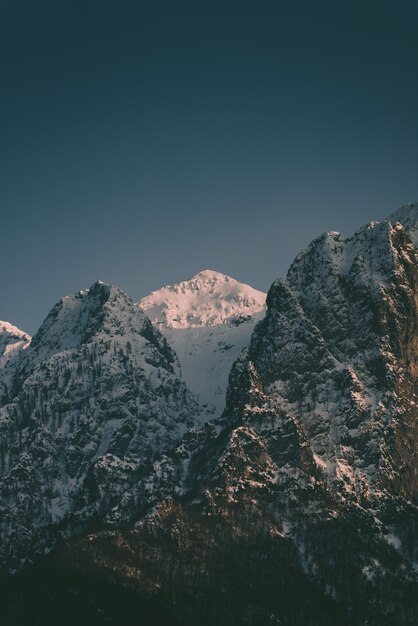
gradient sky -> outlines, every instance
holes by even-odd
[[[330,1],[232,0],[99,0],[0,0],[0,202],[1,218],[0,277],[1,291],[0,316],[33,334],[55,301],[100,279],[122,286],[136,300],[160,286],[185,279],[205,268],[216,269],[266,291],[275,277],[283,276],[297,252],[324,230],[339,230],[348,234],[372,219],[381,219],[406,202],[418,200],[418,3],[414,0],[334,0]]]

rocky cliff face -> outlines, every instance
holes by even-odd
[[[416,501],[418,484],[416,480],[417,470],[414,459],[417,437],[416,423],[417,323],[417,265],[416,250],[403,227],[397,223],[384,222],[371,224],[347,240],[337,233],[328,233],[313,242],[292,264],[286,281],[275,281],[268,294],[266,319],[257,326],[248,349],[235,366],[231,378],[226,415],[243,416],[251,423],[250,414],[274,413],[285,413],[307,442],[314,464],[332,487],[348,499],[376,501],[389,492]]]
[[[159,385],[146,389],[151,398],[139,423],[145,423],[155,406],[151,429],[144,425],[141,446],[129,430],[123,450],[120,439],[108,435],[104,425],[115,418],[108,411],[116,401],[116,412],[124,410],[130,397],[109,394],[115,371],[123,382],[125,374],[107,364],[105,382],[96,393],[92,367],[87,375],[84,399],[107,397],[98,414],[92,411],[87,437],[78,447],[81,482],[75,488],[67,523],[63,517],[63,536],[85,531],[61,545],[35,568],[8,580],[0,617],[7,624],[53,624],[62,619],[64,599],[75,598],[76,623],[83,623],[87,605],[97,624],[130,624],[146,606],[148,622],[229,626],[279,624],[290,626],[413,626],[418,622],[417,395],[417,252],[413,242],[417,226],[417,205],[409,205],[383,223],[372,223],[347,239],[335,232],[321,236],[296,258],[285,281],[275,281],[268,294],[266,318],[257,323],[249,344],[231,370],[224,414],[199,429],[189,427],[199,409],[174,373],[175,356],[141,313],[137,319],[125,297],[116,291],[115,309],[130,312],[122,334],[141,318],[138,342],[132,350],[136,371],[158,367],[165,384],[181,389],[184,399],[182,419],[178,419],[178,394],[164,395],[164,414]],[[26,441],[49,442],[41,426],[60,434],[44,404],[29,413],[37,428],[24,423],[25,388],[38,389],[39,404],[55,375],[56,353],[67,368],[86,346],[110,343],[101,360],[107,363],[120,339],[120,320],[91,333],[92,321],[107,319],[107,306],[96,306],[96,288],[76,298],[91,298],[94,315],[77,314],[78,339],[53,330],[53,319],[25,351],[15,379],[12,402],[2,410],[12,424],[5,428],[4,464],[10,449],[17,455],[30,449]],[[60,454],[47,453],[29,461],[27,476],[36,476],[35,490],[42,488],[54,471],[47,459],[70,459],[68,429],[62,432]],[[31,485],[9,471],[1,499],[15,504],[6,513],[2,533],[10,547],[12,510],[25,510],[16,494],[23,483],[24,503]],[[42,506],[53,501],[65,488],[42,492]],[[106,599],[109,594],[121,600],[124,606],[117,615]],[[44,522],[35,540],[52,543]],[[74,475],[58,470],[70,486]],[[69,387],[78,398],[78,378]],[[71,395],[71,416],[79,410]],[[60,386],[53,403],[67,391]],[[19,606],[23,587],[26,606]],[[86,519],[95,522],[86,533]],[[71,310],[83,311],[71,302]]]

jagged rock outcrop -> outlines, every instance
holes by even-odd
[[[294,262],[285,281],[276,281],[268,292],[266,317],[256,328],[249,347],[232,371],[226,414],[243,415],[251,422],[250,413],[256,411],[258,421],[262,413],[274,410],[287,414],[304,434],[318,467],[340,492],[361,502],[382,497],[389,492],[415,501],[417,495],[416,425],[417,309],[417,252],[401,224],[385,222],[370,224],[348,240],[337,233],[328,233],[313,242]],[[244,406],[238,402],[236,398],[247,398]]]
[[[249,347],[235,366],[231,376],[226,415],[243,416],[251,422],[250,414],[256,412],[258,422],[262,413],[284,412],[308,441],[315,462],[322,473],[347,498],[376,500],[389,493],[415,501],[418,494],[416,447],[417,356],[417,252],[404,228],[398,223],[372,223],[347,240],[337,233],[328,233],[315,240],[292,264],[286,281],[276,281],[270,289],[267,300],[268,309],[266,317],[256,328]]]

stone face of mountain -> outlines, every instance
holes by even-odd
[[[199,411],[196,401],[174,372],[176,356],[149,320],[120,289],[96,282],[90,289],[63,299],[53,308],[28,348],[21,353],[6,395],[8,399],[0,409],[0,504],[1,561],[3,568],[17,569],[39,550],[51,546],[58,537],[85,528],[97,518],[102,519],[118,502],[122,494],[144,471],[155,453],[171,447],[192,426]]]
[[[387,490],[413,501],[417,497],[416,466],[411,462],[417,441],[416,419],[417,329],[417,267],[416,250],[401,225],[385,222],[370,224],[349,240],[336,233],[328,233],[313,242],[295,261],[289,271],[286,282],[276,281],[268,293],[266,318],[256,328],[247,352],[236,365],[231,376],[227,413],[237,416],[253,412],[270,414],[272,410],[287,415],[307,440],[315,465],[348,498],[380,498]]]
[[[142,299],[138,304],[147,314],[153,323],[162,333],[177,354],[181,369],[181,375],[190,389],[199,396],[203,409],[202,422],[206,421],[210,416],[215,417],[221,414],[225,406],[225,397],[230,369],[242,350],[248,344],[255,325],[264,316],[266,295],[221,273],[205,269],[189,280],[163,288]]]

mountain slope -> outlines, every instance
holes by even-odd
[[[156,599],[183,625],[201,624],[223,626],[282,624],[289,626],[319,626],[339,624],[350,626],[414,626],[418,621],[417,532],[418,527],[416,446],[417,270],[416,250],[404,228],[397,222],[371,223],[348,240],[336,233],[323,234],[296,258],[285,281],[275,281],[268,294],[266,317],[256,325],[250,344],[232,368],[224,415],[199,435],[185,436],[176,456],[168,452],[147,480],[158,481],[163,472],[167,497],[148,515],[128,530],[95,533],[76,539],[55,556],[57,563],[68,561],[85,573],[111,575],[116,585]],[[179,468],[186,467],[186,478]]]
[[[8,322],[0,321],[0,401],[5,402],[7,401],[9,389],[12,383],[14,372],[14,365],[21,350],[25,349],[30,345],[31,338],[28,334]]]
[[[294,261],[285,280],[275,281],[268,293],[266,315],[255,328],[248,346],[233,366],[228,384],[226,409],[221,416],[197,430],[192,402],[179,428],[156,441],[145,425],[147,443],[154,451],[142,465],[140,452],[123,456],[109,443],[112,455],[135,465],[124,472],[103,458],[98,467],[82,446],[77,460],[81,468],[85,457],[94,469],[93,480],[85,478],[67,518],[62,519],[63,537],[71,537],[32,570],[1,586],[0,618],[9,626],[30,607],[49,617],[42,626],[61,622],[65,604],[75,607],[75,623],[83,623],[87,605],[97,624],[120,624],[104,596],[129,597],[133,609],[129,616],[123,611],[122,624],[137,621],[144,605],[159,607],[173,624],[212,626],[275,625],[298,626],[414,626],[418,621],[417,392],[417,251],[411,240],[417,221],[413,204],[392,220],[371,223],[349,238],[333,232],[318,237]],[[79,349],[72,344],[73,333],[54,332],[52,319],[29,349],[22,352],[21,380],[16,381],[13,428],[20,419],[18,409],[26,407],[23,390],[44,358],[54,366],[39,372],[38,397],[54,375],[57,354],[78,361]],[[108,318],[93,296],[90,301],[92,316],[76,313],[78,346],[94,344],[96,352],[102,344],[102,331],[91,322]],[[114,397],[108,395],[115,370],[96,395],[95,381],[87,375],[86,388],[97,403],[105,392],[105,403],[85,438],[89,443],[108,418]],[[103,333],[112,346],[119,336],[120,308],[137,320],[125,296],[115,296],[111,323],[104,323]],[[160,360],[160,376],[179,368],[173,352],[145,320]],[[28,483],[17,483],[9,473],[7,479],[12,491],[2,493],[2,503],[19,491],[27,497]],[[164,410],[160,393],[147,404],[162,417]],[[168,395],[167,426],[176,414],[175,397]],[[27,452],[24,427],[13,442]],[[2,533],[6,545],[20,545],[19,537]],[[33,459],[39,476],[52,470]],[[51,490],[41,494],[42,506],[51,501]],[[48,409],[40,405],[39,411],[49,425]],[[40,592],[34,595],[21,589],[32,589],[35,581]],[[138,365],[150,358],[145,347]],[[49,528],[39,527],[44,542]],[[30,485],[36,494],[40,487],[35,481]],[[229,325],[222,312],[221,328]],[[118,411],[128,399],[122,394]],[[123,337],[130,324],[122,323]],[[133,441],[130,432],[123,442]]]
[[[190,279],[177,284],[161,288],[142,299],[138,304],[145,310],[153,323],[166,328],[186,328],[206,326],[215,327],[230,323],[231,319],[236,318],[240,319],[244,315],[248,316],[258,312],[264,308],[266,294],[223,274],[212,270],[203,270]]]
[[[292,263],[286,282],[276,281],[269,291],[267,316],[256,328],[247,353],[237,364],[233,373],[227,412],[233,415],[244,414],[277,411],[286,413],[307,440],[316,465],[347,498],[380,498],[388,489],[411,500],[418,496],[415,464],[401,459],[400,452],[413,458],[418,433],[415,427],[417,354],[417,253],[401,224],[371,223],[347,240],[337,233],[327,233],[316,240]],[[243,406],[242,398],[249,398],[252,389],[251,401]],[[250,369],[251,377],[244,373]]]
[[[86,528],[97,518],[103,519],[128,488],[148,467],[154,454],[172,446],[193,423],[200,410],[194,398],[174,372],[175,355],[147,318],[120,289],[98,282],[89,289],[63,299],[52,309],[28,348],[21,352],[12,385],[8,392],[8,400],[0,409],[0,503],[1,564],[6,568],[17,569],[38,551],[50,547],[58,537]]]
[[[225,405],[225,396],[229,373],[232,365],[242,350],[248,343],[255,324],[264,316],[266,295],[221,273],[206,269],[187,281],[163,288],[142,299],[138,304],[147,314],[153,323],[163,334],[178,356],[181,368],[181,375],[190,389],[197,394],[204,409],[202,421],[222,413]]]

